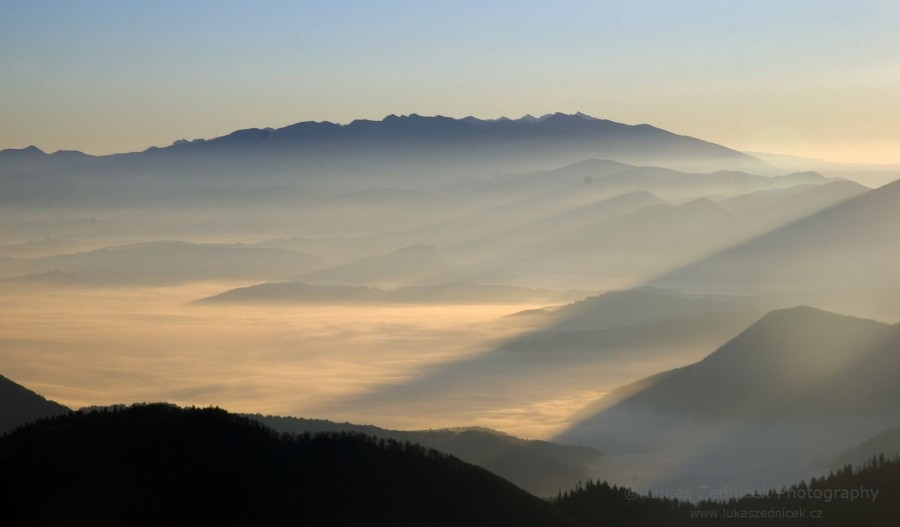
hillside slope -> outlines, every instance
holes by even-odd
[[[67,407],[49,400],[1,375],[0,376],[0,435],[22,425],[42,418],[65,414],[70,411]]]
[[[80,412],[34,424],[0,439],[0,475],[6,489],[0,497],[4,518],[11,525],[364,525],[508,525],[561,526],[578,524],[547,504],[482,469],[418,446],[343,434],[280,437],[258,423],[215,409],[183,409],[156,404],[109,411]]]

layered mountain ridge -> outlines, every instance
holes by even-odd
[[[216,173],[219,178],[252,168],[276,175],[317,172],[345,176],[367,172],[369,180],[402,181],[408,185],[424,186],[423,175],[459,178],[468,174],[487,174],[556,166],[593,157],[613,158],[619,161],[697,170],[742,170],[761,173],[773,173],[773,167],[746,154],[718,145],[686,136],[682,136],[648,125],[628,125],[578,114],[572,115],[557,113],[538,119],[501,120],[457,119],[441,116],[389,116],[380,121],[357,120],[345,125],[328,122],[302,122],[280,128],[245,129],[207,140],[181,141],[166,147],[153,147],[141,152],[96,156],[65,152],[46,154],[36,147],[0,151],[0,172],[10,175],[95,172],[123,174],[180,173],[189,170],[197,176]],[[402,179],[391,178],[384,172],[388,168]]]

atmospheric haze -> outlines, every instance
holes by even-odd
[[[147,67],[149,29],[181,18],[167,3],[154,9],[123,1],[99,17],[96,5],[5,5],[0,30],[0,61],[14,76],[0,90],[0,370],[0,432],[70,409],[149,402],[218,407],[252,416],[281,432],[359,431],[383,439],[410,440],[460,456],[546,498],[589,477],[644,491],[673,488],[771,489],[825,473],[841,463],[899,451],[900,399],[900,167],[897,155],[897,8],[885,2],[864,2],[857,9],[830,3],[700,2],[678,8],[647,2],[552,9],[531,4],[502,23],[498,6],[433,8],[459,25],[431,34],[437,23],[411,24],[425,7],[362,7],[341,19],[333,7],[278,3],[279,21],[260,15],[242,3],[230,3],[214,16],[198,3],[184,9],[234,30],[231,41],[206,28],[192,41],[177,23],[158,53],[170,59],[171,73]],[[49,12],[92,38],[48,34]],[[542,29],[558,43],[545,49],[516,35]],[[293,19],[297,27],[250,45],[265,27],[283,30]],[[665,28],[641,10],[649,6],[667,12]],[[156,406],[124,413],[163,416],[172,409]],[[378,32],[360,16],[385,23]]]
[[[751,357],[699,377],[715,384],[699,394],[666,395],[663,402],[684,401],[648,413],[641,402],[666,384],[641,380],[668,370],[691,372],[736,346],[734,338],[772,318],[767,312],[800,304],[892,322],[899,318],[897,183],[874,188],[816,171],[792,172],[735,150],[645,126],[630,126],[581,115],[554,114],[538,118],[490,121],[401,115],[343,126],[307,122],[277,130],[247,130],[216,139],[121,156],[53,155],[34,149],[0,152],[3,170],[2,326],[4,374],[69,407],[148,401],[221,406],[239,412],[332,419],[399,429],[476,426],[592,447],[605,453],[591,465],[596,474],[643,485],[725,483],[771,485],[817,473],[824,461],[894,424],[890,410],[858,407],[823,417],[815,401],[776,400],[778,412],[799,412],[805,420],[768,422],[739,404],[779,386],[834,385],[840,368],[809,378],[823,362],[807,356],[822,343],[781,352],[798,357],[766,358],[767,347],[744,346]],[[833,354],[865,356],[872,344],[855,342],[850,328],[829,338]],[[792,447],[832,426],[844,431],[798,456]],[[747,375],[767,363],[746,394],[715,379]],[[758,443],[784,443],[749,457],[750,466],[723,462]],[[702,417],[708,399],[733,403],[727,420],[719,412]],[[713,441],[736,426],[746,441]],[[782,338],[774,328],[763,335],[774,345]],[[892,368],[888,354],[874,367]],[[647,391],[615,404],[634,389]]]

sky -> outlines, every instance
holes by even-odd
[[[900,37],[900,1],[765,0],[481,1],[266,1],[0,0],[0,149],[35,145],[46,151],[74,149],[96,154],[141,150],[183,138],[209,138],[250,127],[278,127],[309,120],[345,123],[357,119],[380,119],[389,114],[495,117],[575,111],[630,124],[647,123],[742,150],[791,154],[844,162],[900,163]]]

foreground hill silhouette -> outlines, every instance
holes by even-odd
[[[410,431],[389,430],[373,426],[291,417],[257,415],[246,416],[261,422],[276,431],[295,434],[331,432],[352,432],[374,437],[412,443],[453,455],[466,462],[480,466],[508,480],[537,496],[548,497],[556,495],[559,491],[573,488],[577,482],[585,480],[588,476],[585,465],[602,454],[596,450],[588,447],[560,445],[544,441],[522,439],[489,429],[477,428],[462,428]]]
[[[49,400],[1,375],[0,376],[0,435],[17,427],[42,418],[60,415],[70,412],[68,408],[58,403]]]
[[[216,409],[180,409],[163,403],[55,417],[23,428],[0,439],[0,476],[6,489],[0,497],[5,525],[411,525],[579,525],[558,510],[485,470],[419,446],[349,434],[280,436],[257,422]]]
[[[694,495],[686,499],[702,500],[694,504],[674,495],[656,497],[640,495],[631,489],[598,482],[590,482],[574,491],[561,494],[555,503],[559,508],[594,526],[615,525],[620,527],[721,525],[750,526],[787,526],[808,525],[841,527],[851,525],[863,527],[894,526],[900,513],[900,460],[878,456],[856,466],[847,465],[836,471],[780,489],[713,498]]]

